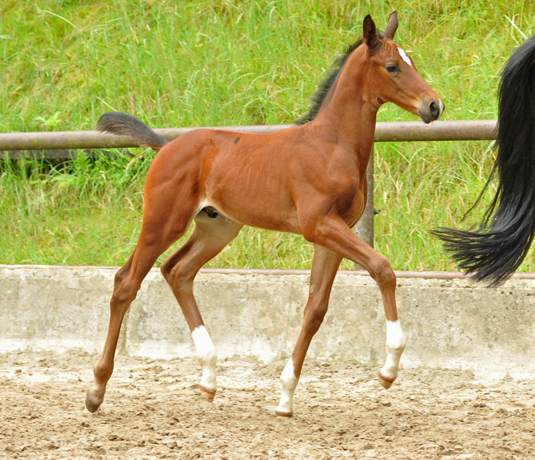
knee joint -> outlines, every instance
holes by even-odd
[[[396,284],[396,276],[393,270],[389,261],[381,255],[381,258],[374,262],[370,268],[370,274],[375,281],[381,286],[391,286],[395,288]]]
[[[322,303],[310,308],[305,311],[305,324],[308,329],[315,332],[318,330],[322,323],[324,318],[327,311],[327,304]]]

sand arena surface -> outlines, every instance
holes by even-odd
[[[380,366],[307,360],[294,400],[295,416],[290,419],[277,418],[274,413],[280,393],[279,377],[286,362],[263,364],[234,360],[221,361],[218,366],[218,393],[213,403],[206,402],[199,394],[200,373],[196,361],[185,359],[156,360],[118,356],[105,401],[97,413],[91,414],[84,409],[85,393],[92,385],[92,368],[99,356],[78,352],[58,354],[49,352],[14,352],[0,355],[0,458],[41,459],[264,459],[340,459],[531,459],[535,458],[535,381],[515,381],[508,378],[492,382],[475,379],[471,372],[421,369],[401,371],[399,379],[389,391],[381,389],[376,377]]]

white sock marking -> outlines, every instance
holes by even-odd
[[[412,66],[411,60],[410,59],[404,50],[400,47],[398,47],[398,51],[400,55],[405,62],[411,66]]]
[[[387,338],[386,342],[387,356],[386,362],[380,372],[386,378],[393,381],[397,377],[399,366],[399,362],[404,349],[405,348],[406,340],[405,336],[401,328],[399,321],[391,322],[393,321],[387,321]]]
[[[216,360],[217,360],[215,348],[205,327],[202,325],[192,331],[192,337],[196,348],[198,360],[201,365],[203,371],[201,381],[202,386],[210,390],[215,391],[216,389]]]
[[[295,375],[293,361],[290,357],[290,359],[282,373],[281,378],[281,382],[282,390],[280,402],[277,408],[277,412],[288,414],[293,414],[293,394],[298,382],[298,379]]]

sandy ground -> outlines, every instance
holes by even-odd
[[[63,354],[27,352],[0,354],[0,458],[65,459],[197,459],[252,459],[256,458],[305,459],[373,458],[382,459],[535,459],[535,381],[479,381],[469,372],[421,369],[403,371],[395,385],[388,392],[379,386],[376,376],[379,366],[308,360],[294,400],[294,417],[290,419],[277,418],[274,413],[279,397],[279,376],[286,362],[278,362],[267,365],[228,359],[219,364],[219,391],[213,404],[203,400],[198,391],[199,370],[195,360],[156,360],[119,356],[104,404],[96,414],[89,414],[84,407],[84,396],[92,381],[92,367],[98,356],[77,352]]]

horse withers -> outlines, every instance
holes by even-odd
[[[128,261],[117,273],[112,297],[109,329],[102,355],[96,366],[94,386],[86,395],[86,408],[93,413],[102,404],[107,383],[113,372],[114,357],[122,321],[143,280],[159,256],[185,233],[194,219],[195,228],[189,240],[161,265],[161,271],[178,301],[190,330],[202,370],[200,389],[205,398],[213,399],[216,393],[216,351],[203,321],[193,294],[193,282],[198,270],[235,238],[244,225],[271,230],[301,234],[314,245],[315,251],[311,272],[309,296],[304,311],[304,324],[292,354],[281,376],[282,393],[277,412],[278,416],[291,416],[293,412],[292,400],[310,342],[320,326],[327,311],[330,292],[340,262],[345,257],[365,268],[378,284],[384,302],[387,336],[386,343],[387,359],[379,374],[379,382],[388,389],[398,375],[399,361],[406,342],[398,318],[395,297],[396,278],[389,261],[369,246],[351,230],[363,214],[367,196],[366,170],[373,147],[377,111],[385,102],[392,102],[418,116],[426,123],[439,119],[444,109],[444,103],[418,73],[411,58],[393,40],[398,24],[397,13],[393,12],[383,35],[379,34],[369,14],[363,21],[363,39],[356,43],[338,60],[328,79],[320,85],[312,109],[294,127],[269,134],[245,134],[212,129],[197,129],[168,142],[134,117],[118,113],[104,114],[99,123],[98,130],[129,136],[140,145],[150,147],[158,151],[147,173],[144,195],[143,225],[136,248]]]

